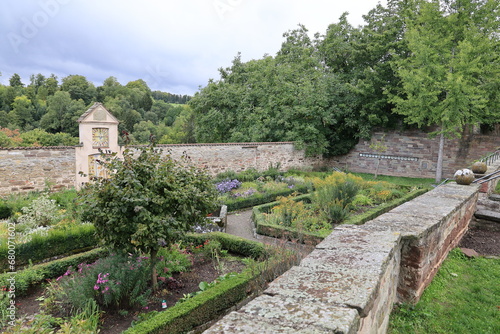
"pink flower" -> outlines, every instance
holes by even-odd
[[[94,286],[94,290],[98,290],[99,288],[99,286],[95,285]]]

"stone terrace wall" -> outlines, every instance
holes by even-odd
[[[430,139],[427,134],[420,131],[396,132],[374,132],[371,140],[361,140],[348,154],[332,158],[330,164],[356,172],[375,173],[377,160],[373,155],[383,155],[379,167],[379,174],[399,176],[434,178],[436,172],[439,138]],[[458,139],[446,139],[444,148],[443,173],[443,178],[452,178],[456,170],[468,167],[476,160],[500,148],[500,136],[472,135]],[[380,153],[370,148],[371,143],[381,142],[387,147],[386,151]]]
[[[75,181],[75,147],[45,147],[41,148],[20,148],[10,149],[0,148],[0,197],[14,193],[32,191],[35,190],[43,190],[48,183],[54,188],[74,187]]]
[[[462,186],[452,183],[437,188],[361,226],[339,226],[305,258],[300,263],[272,282],[264,293],[237,311],[232,312],[203,333],[294,333],[298,332],[319,333],[385,333],[393,303],[400,301],[416,302],[432,279],[440,265],[450,250],[456,246],[467,228],[476,206],[479,185]]]

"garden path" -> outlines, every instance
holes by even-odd
[[[251,209],[228,213],[227,220],[226,233],[244,238],[250,240],[260,242],[265,244],[283,247],[284,245],[291,249],[298,251],[304,255],[309,254],[314,248],[314,246],[310,245],[299,244],[295,242],[285,241],[281,239],[274,238],[256,234],[254,224],[252,220],[252,209]]]

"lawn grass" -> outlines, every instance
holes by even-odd
[[[362,173],[351,173],[354,175],[361,177],[365,180],[374,181],[374,180],[379,181],[384,181],[392,183],[397,185],[404,186],[429,187],[435,184],[435,179],[431,178],[418,178],[402,177],[394,176],[378,175],[375,179],[374,174]]]
[[[458,248],[451,251],[444,263],[430,285],[425,291],[420,301],[415,305],[402,305],[395,309],[391,315],[388,333],[393,334],[405,333],[420,334],[435,334],[444,333],[448,334],[475,333],[488,334],[500,333],[500,259],[488,259],[483,257],[473,258],[467,258]]]

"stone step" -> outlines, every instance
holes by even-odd
[[[500,222],[500,212],[488,210],[477,210],[474,215],[476,218],[481,219],[497,222]]]
[[[500,194],[491,194],[489,197],[489,199],[493,201],[496,201],[500,202]]]

